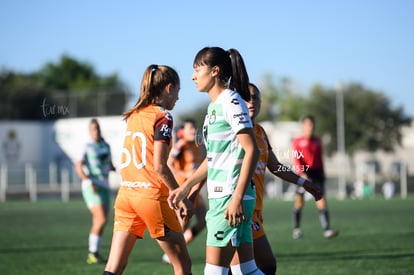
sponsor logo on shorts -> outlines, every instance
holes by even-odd
[[[135,182],[127,181],[123,181],[119,184],[122,186],[130,188],[142,188],[147,189],[151,187],[151,183],[145,182]]]
[[[251,226],[253,231],[259,231],[260,229],[260,224],[258,222],[252,221]]]
[[[224,238],[224,231],[217,231],[215,235],[214,233],[214,237],[218,240],[223,240]]]

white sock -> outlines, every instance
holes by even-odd
[[[261,271],[256,265],[255,261],[253,260],[249,260],[251,261],[246,262],[236,265],[231,265],[231,270],[233,275],[241,275],[245,274],[258,275],[265,275]]]
[[[98,252],[101,244],[102,238],[101,236],[93,234],[90,234],[89,237],[89,251],[93,253],[94,253]]]
[[[220,266],[218,266],[206,263],[205,267],[204,272],[205,275],[228,275],[228,272],[229,268]]]

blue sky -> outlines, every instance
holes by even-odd
[[[331,88],[339,81],[362,83],[368,88],[384,92],[391,100],[393,106],[403,106],[406,114],[414,116],[414,17],[414,1],[393,0],[333,1],[325,0],[303,1],[229,1],[221,0],[199,1],[116,1],[94,0],[50,1],[40,0],[36,1],[2,0],[0,4],[0,66],[20,72],[29,72],[37,70],[47,62],[57,62],[63,53],[93,65],[100,74],[118,73],[123,82],[135,93],[134,103],[138,94],[141,76],[146,67],[151,63],[171,65],[179,72],[181,79],[180,99],[174,112],[179,112],[193,108],[202,102],[208,102],[208,96],[197,91],[191,80],[193,57],[203,46],[219,46],[225,48],[237,48],[243,56],[252,82],[258,83],[265,73],[271,73],[276,79],[285,76],[293,80],[298,91],[306,96],[310,86],[316,82]]]

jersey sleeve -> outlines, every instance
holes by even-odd
[[[237,133],[241,130],[247,128],[253,128],[252,122],[249,115],[248,109],[246,105],[244,100],[236,93],[232,96],[228,98],[229,102],[228,102],[225,109],[223,110],[226,121],[230,124],[233,130]]]
[[[154,128],[154,141],[158,141],[163,142],[169,144],[171,140],[171,136],[173,125],[173,119],[170,113],[166,111],[158,114],[155,121]]]

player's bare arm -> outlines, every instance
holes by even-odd
[[[258,147],[256,143],[252,129],[248,128],[240,131],[237,136],[238,139],[245,152],[237,185],[232,195],[232,199],[229,204],[229,205],[224,214],[226,219],[228,219],[228,225],[233,226],[239,224],[246,219],[244,213],[242,201],[243,201],[243,197],[247,188],[248,184],[251,184],[251,180],[253,176],[254,172],[259,156],[259,152]]]
[[[205,158],[201,165],[199,167],[181,186],[174,190],[170,191],[169,197],[168,200],[169,205],[172,209],[176,209],[179,207],[178,203],[188,197],[189,194],[193,187],[197,185],[200,181],[204,180],[207,176],[208,167],[207,158]]]
[[[271,173],[288,182],[295,184],[299,184],[303,186],[305,190],[312,194],[315,200],[316,201],[320,200],[323,195],[319,187],[315,184],[311,182],[306,178],[299,175],[293,172],[290,168],[279,162],[279,161],[273,151],[269,151],[269,157],[267,167]]]
[[[163,142],[154,142],[154,168],[158,175],[159,175],[163,182],[168,188],[170,192],[178,188],[179,186],[167,164],[168,154],[168,145]],[[183,221],[188,221],[191,217],[194,212],[194,206],[189,200],[185,200],[177,204],[176,210],[179,210],[179,215]]]
[[[319,201],[323,197],[323,193],[320,188],[319,186],[308,180],[305,180],[303,184],[304,189],[308,192],[312,194],[315,200],[315,201]]]
[[[168,188],[169,190],[173,190],[179,187],[172,173],[167,164],[168,154],[168,146],[166,143],[162,142],[154,142],[154,169],[156,172],[161,178],[163,182]]]

